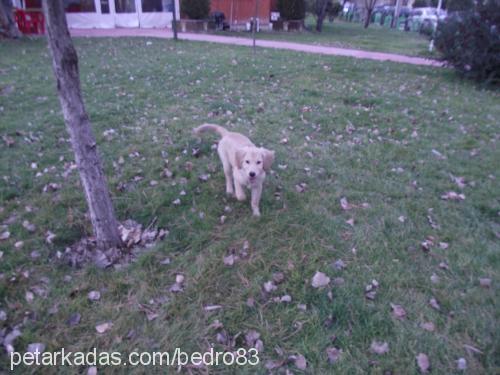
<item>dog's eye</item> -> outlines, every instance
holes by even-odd
[[[248,164],[250,164],[250,161],[248,160],[244,161]]]
[[[261,161],[257,161],[257,165],[261,164]]]

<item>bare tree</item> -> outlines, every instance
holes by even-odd
[[[57,84],[57,88],[66,126],[70,136],[71,142],[88,206],[94,233],[99,248],[104,249],[111,247],[121,247],[122,243],[118,230],[118,226],[106,181],[97,149],[95,138],[92,132],[91,125],[81,95],[77,54],[68,31],[67,22],[62,0],[43,0],[43,6],[47,27],[48,42],[52,56],[52,65]]]
[[[1,34],[9,38],[17,38],[22,36],[21,32],[20,32],[14,19],[13,13],[12,11],[13,9],[11,0],[0,0],[0,34]]]
[[[364,23],[364,28],[368,28],[368,26],[369,26],[372,14],[377,2],[377,0],[365,0],[366,16]]]

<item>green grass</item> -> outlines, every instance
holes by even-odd
[[[4,41],[0,46],[0,136],[10,136],[17,142],[12,147],[0,146],[0,234],[8,229],[12,236],[0,244],[0,309],[7,312],[6,329],[21,323],[22,336],[15,341],[16,350],[24,351],[29,343],[44,342],[49,350],[98,351],[164,351],[179,347],[185,351],[206,351],[210,342],[223,349],[210,325],[218,319],[237,347],[244,346],[244,333],[251,328],[260,332],[264,347],[259,368],[240,368],[242,373],[266,373],[263,363],[300,353],[308,360],[307,374],[416,373],[415,357],[420,351],[429,355],[434,374],[456,373],[456,359],[465,357],[471,374],[490,374],[498,372],[499,193],[498,177],[499,92],[483,90],[457,79],[451,70],[259,49],[256,59],[247,48],[136,38],[132,39],[77,39],[83,94],[95,132],[119,220],[134,219],[146,226],[156,216],[158,225],[169,229],[170,235],[129,267],[120,270],[74,269],[57,261],[57,252],[90,233],[82,190],[75,170],[64,179],[65,164],[73,159],[55,90],[48,51],[43,40]],[[241,203],[225,198],[223,174],[211,145],[215,138],[206,137],[199,146],[190,129],[208,120],[250,135],[255,142],[276,151],[275,171],[266,181],[259,221],[251,216],[249,202]],[[311,279],[317,270],[345,282],[322,291],[311,288]],[[460,191],[449,175],[465,177],[465,201],[455,202],[439,199],[448,190]],[[250,245],[249,256],[229,268],[222,258],[248,240]],[[261,287],[276,272],[284,272],[285,279],[269,297]],[[447,251],[434,246],[429,254],[422,251],[419,244],[429,236],[449,244]],[[178,272],[186,275],[186,291],[175,295],[168,291]],[[372,340],[388,341],[390,351],[381,357],[369,352]],[[339,362],[329,365],[325,350],[332,345],[344,351]],[[137,305],[151,302],[159,317],[149,322]],[[374,278],[380,285],[374,301],[365,299],[364,289]],[[390,302],[404,306],[408,318],[401,321],[392,318]],[[341,196],[356,205],[367,202],[371,207],[343,211],[340,206]],[[115,323],[109,332],[97,335],[94,325],[107,321]],[[46,291],[27,303],[25,293],[36,285]],[[50,182],[61,183],[61,191],[42,193],[43,187]],[[71,327],[65,322],[72,313],[81,313],[81,323]],[[292,303],[274,303],[271,297],[291,295]],[[87,292],[101,290],[101,300],[89,302]],[[490,289],[479,287],[480,276],[493,279]],[[173,180],[160,177],[166,164],[175,174]],[[436,325],[434,333],[423,330],[419,324],[429,321]],[[48,229],[57,235],[52,246],[44,242]],[[24,219],[38,226],[32,234],[21,225]],[[442,311],[432,310],[427,301],[435,297]],[[203,306],[219,304],[223,309],[205,313]],[[210,372],[236,373],[238,369],[220,367]],[[109,142],[102,133],[113,128],[117,134]],[[343,271],[331,266],[340,258],[347,265]],[[212,178],[202,184],[196,176],[209,172]],[[124,373],[122,367],[107,367],[105,373]],[[295,184],[307,183],[306,193],[296,192]],[[200,158],[191,157],[191,149],[200,146]],[[291,362],[281,369],[301,373]],[[463,345],[472,345],[482,353],[467,352]],[[185,190],[180,207],[171,204]],[[439,228],[432,228],[427,217],[430,213]],[[3,351],[0,366],[5,368],[9,364]],[[429,280],[434,272],[441,280],[436,285]],[[193,171],[186,171],[185,162],[193,162]],[[165,369],[149,368],[148,372],[165,373]],[[432,149],[446,155],[446,159],[437,158]],[[30,255],[34,249],[42,255],[35,260]],[[441,261],[449,264],[449,271],[439,268]],[[23,248],[14,249],[15,242],[24,241]],[[256,300],[253,308],[246,305],[249,298]],[[219,221],[221,214],[228,217],[222,226]],[[159,264],[167,256],[172,264]],[[74,373],[68,366],[59,372]],[[127,369],[139,374],[144,368]],[[353,217],[355,226],[345,223]],[[58,312],[48,313],[57,304]],[[57,371],[45,368],[43,374]]]
[[[336,19],[332,24],[326,20],[321,33],[314,31],[293,32],[273,31],[262,31],[256,34],[258,39],[275,40],[317,45],[391,53],[413,56],[417,56],[430,57],[435,56],[428,51],[429,41],[426,37],[414,32],[404,32],[397,30],[391,29],[374,24],[370,24],[369,28],[365,29],[361,23],[348,22]],[[248,32],[218,32],[219,35],[229,35],[252,38],[252,34]],[[313,30],[315,30],[315,21],[311,16],[307,21],[307,25]]]

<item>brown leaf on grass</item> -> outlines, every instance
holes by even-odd
[[[381,355],[387,353],[389,350],[389,346],[387,342],[372,341],[370,348],[371,351],[376,354]]]
[[[47,231],[46,233],[46,237],[45,239],[48,244],[52,244],[54,239],[56,238],[56,235],[50,231]]]
[[[73,313],[69,318],[67,321],[67,324],[70,326],[75,326],[79,324],[81,319],[81,315],[78,313]]]
[[[218,310],[222,309],[222,306],[220,305],[208,305],[204,306],[204,311],[209,312]]]
[[[108,331],[108,330],[112,328],[113,324],[114,323],[108,322],[104,322],[106,323],[102,323],[95,326],[95,328],[98,333],[102,334]]]
[[[223,261],[226,266],[230,266],[234,265],[235,261],[235,256],[232,254],[230,254],[230,255],[223,258]]]
[[[274,272],[272,276],[273,281],[275,284],[279,284],[283,282],[285,278],[284,274],[281,272]]]
[[[326,349],[326,352],[329,363],[332,364],[336,363],[340,358],[342,354],[342,349],[339,349],[335,347],[330,347]]]
[[[32,344],[28,344],[27,351],[27,352],[32,353],[42,353],[45,351],[46,345],[42,343],[30,343]]]
[[[435,298],[431,298],[429,301],[430,306],[436,310],[440,311],[439,310],[441,309],[439,304]]]
[[[0,240],[6,240],[10,238],[10,232],[8,231],[6,231],[0,234]]]
[[[291,359],[293,359],[295,366],[299,369],[304,371],[307,367],[307,363],[306,359],[303,355],[299,354],[298,355],[292,356],[291,355]]]
[[[390,305],[392,309],[392,313],[394,317],[401,320],[405,319],[407,314],[404,308],[400,305],[390,303]]]
[[[311,281],[311,285],[315,288],[319,288],[327,286],[330,282],[330,278],[323,273],[318,271],[317,271],[313,277]]]
[[[6,335],[3,339],[3,345],[7,353],[9,354],[15,351],[13,344],[17,337],[21,336],[21,333],[19,329],[15,328],[13,330]]]
[[[145,313],[148,320],[149,321],[151,321],[155,319],[159,316],[159,314],[149,306],[148,306],[144,304],[138,304],[139,310]]]
[[[268,360],[264,365],[267,370],[273,370],[279,368],[283,366],[285,362],[284,360]]]
[[[256,340],[257,341],[260,337],[260,333],[255,330],[251,329],[250,331],[249,329],[245,335],[245,340],[248,347],[255,347]]]
[[[460,358],[456,361],[457,363],[457,369],[463,371],[467,369],[467,362],[465,358]]]
[[[12,147],[15,143],[15,142],[14,138],[13,138],[9,136],[2,136],[3,141],[4,141],[7,146],[8,147]]]
[[[348,203],[347,198],[343,197],[340,200],[340,204],[342,209],[348,211],[346,210],[350,210],[354,207],[352,205]]]
[[[90,291],[88,294],[88,299],[91,301],[96,301],[100,299],[101,295],[99,291]]]
[[[430,322],[424,322],[420,324],[420,326],[421,328],[427,331],[432,332],[435,330],[435,326],[434,323]]]
[[[28,221],[29,220],[24,220],[22,224],[22,225],[27,231],[31,232],[35,232],[36,230],[36,226]]]
[[[263,290],[264,288],[265,292],[270,293],[273,291],[277,290],[277,288],[273,281],[268,281],[263,284]]]
[[[490,288],[492,283],[492,280],[489,278],[479,278],[479,282],[481,287],[486,288]]]
[[[465,195],[461,193],[460,194],[453,191],[448,191],[450,192],[447,192],[441,196],[441,199],[446,200],[448,200],[461,201],[465,199]]]
[[[298,193],[304,193],[307,189],[307,184],[305,183],[300,183],[296,185],[295,188]]]
[[[419,353],[416,358],[417,364],[420,372],[423,373],[427,373],[430,369],[430,364],[429,359],[427,355],[423,353]]]

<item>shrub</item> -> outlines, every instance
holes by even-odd
[[[467,11],[473,9],[474,5],[474,0],[449,0],[449,3],[447,9],[449,12],[462,11]]]
[[[280,13],[280,17],[285,20],[301,20],[305,18],[305,0],[278,0],[277,6]]]
[[[435,46],[441,53],[443,58],[449,65],[453,66],[460,75],[482,82],[500,84],[500,3],[496,0],[478,0],[473,9],[465,12],[454,12],[443,22],[439,22],[436,32]]]
[[[210,10],[210,0],[182,0],[181,7],[182,13],[186,15],[188,18],[198,20],[209,18],[208,17]]]

